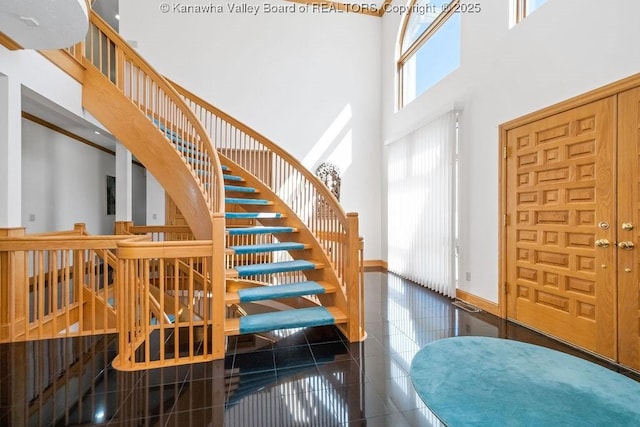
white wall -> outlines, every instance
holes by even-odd
[[[234,2],[219,2],[226,10],[218,14],[196,14],[160,13],[158,0],[141,0],[120,3],[120,33],[127,39],[136,41],[138,50],[156,69],[270,138],[313,169],[324,160],[335,160],[343,171],[341,200],[346,210],[360,212],[361,233],[365,238],[365,258],[381,259],[380,217],[381,207],[380,40],[381,20],[373,17],[351,14],[299,12],[300,4],[270,0],[271,4],[297,8],[298,12],[267,14],[263,9],[256,15],[232,13],[225,8]],[[263,1],[248,2],[263,6]]]
[[[497,301],[498,277],[498,127],[501,123],[625,77],[640,71],[640,52],[636,46],[640,36],[640,27],[636,22],[640,12],[640,2],[615,0],[604,3],[596,0],[550,0],[513,28],[509,29],[509,1],[481,0],[482,13],[462,15],[462,54],[460,67],[401,111],[395,113],[395,69],[396,47],[400,16],[388,14],[384,17],[382,35],[382,76],[383,140],[388,143],[416,128],[421,123],[453,107],[461,110],[461,269],[461,289],[492,301]],[[464,276],[467,272],[471,274],[468,282]]]
[[[112,234],[114,216],[106,217],[106,174],[115,175],[115,157],[24,119],[17,119],[22,127],[21,146],[21,183],[17,180],[9,185],[16,185],[21,188],[21,195],[9,203],[21,205],[21,225],[27,227],[27,233],[45,232],[72,229],[74,222],[85,222],[91,234]],[[51,104],[57,106],[60,115],[86,121],[89,125],[102,126],[82,108],[82,86],[38,53],[30,50],[9,51],[0,45],[0,74],[6,75],[19,86],[30,89]],[[146,224],[146,176],[144,168],[134,165],[132,170],[133,194],[133,219],[138,224]],[[33,214],[36,220],[29,220]],[[75,120],[73,127],[79,124]]]
[[[85,223],[89,234],[112,234],[115,215],[106,216],[106,175],[115,175],[115,155],[101,151],[27,120],[22,119],[22,225],[26,227],[28,234],[72,229],[74,223]],[[133,219],[136,224],[144,224],[146,199],[145,180],[145,170],[135,164],[132,171],[133,179]]]
[[[30,88],[35,92],[57,104],[63,109],[85,119],[94,124],[98,124],[91,116],[86,114],[82,107],[82,87],[79,83],[62,71],[36,51],[30,50],[9,51],[0,45],[0,72],[16,80],[23,86]]]
[[[23,118],[23,124],[22,215],[22,224],[27,227],[27,233],[33,233],[73,229],[73,223],[84,222],[90,234],[112,234],[115,215],[106,216],[106,175],[115,176],[115,156],[96,149],[34,123]],[[29,220],[31,215],[36,216],[34,221]]]

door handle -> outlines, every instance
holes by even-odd
[[[630,241],[623,241],[618,243],[618,247],[623,250],[627,250],[629,251],[634,249],[634,243]]]
[[[607,239],[599,239],[595,241],[595,245],[598,247],[602,248],[606,248],[609,247],[610,243]]]

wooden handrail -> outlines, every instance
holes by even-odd
[[[325,184],[294,157],[272,141],[174,82],[170,81],[192,109],[205,127],[226,165],[233,169],[235,164],[239,165],[273,192],[302,222],[313,235],[323,249],[335,271],[344,296],[349,299],[348,287],[362,284],[352,282],[360,279],[351,273],[351,263],[357,263],[357,257],[352,256],[359,248],[351,247],[355,241],[348,237],[354,234],[350,229],[358,220],[350,221],[337,199]]]
[[[347,227],[347,216],[344,210],[338,201],[325,184],[315,175],[310,171],[297,159],[281,147],[276,144],[265,136],[204,100],[172,80],[166,79],[186,101],[191,101],[234,127],[239,131],[258,141],[272,152],[280,156],[297,171],[313,184],[316,189],[324,198],[329,204],[332,211],[336,213],[342,225]],[[217,144],[216,148],[221,148]]]
[[[0,265],[2,269],[0,312],[0,342],[11,342],[67,336],[91,335],[115,332],[115,310],[109,296],[111,284],[108,266],[115,272],[118,266],[113,254],[120,241],[145,242],[150,239],[147,235],[93,236],[87,235],[81,224],[74,228],[75,235],[64,232],[53,234],[0,237]]]
[[[348,325],[345,331],[349,339],[359,341],[364,337],[362,310],[362,281],[360,256],[362,248],[358,232],[358,215],[354,213],[346,214],[339,202],[327,186],[298,160],[268,138],[174,82],[170,81],[203,124],[216,147],[224,164],[234,170],[238,165],[251,175],[245,179],[254,182],[258,189],[262,184],[279,199],[280,209],[291,210],[318,242],[333,268],[348,311]]]
[[[132,370],[208,361],[221,358],[224,354],[224,290],[213,280],[204,280],[214,272],[210,270],[211,261],[215,254],[212,250],[213,241],[182,241],[178,242],[121,242],[117,248],[118,268],[117,300],[121,302],[118,307],[119,353],[113,364],[116,369]],[[151,335],[155,330],[161,343],[170,333],[176,337],[174,346],[160,346],[160,352],[152,352]],[[182,351],[178,345],[178,341],[189,340],[188,351]],[[222,308],[214,307],[216,301],[223,304]],[[199,345],[201,338],[204,345]]]
[[[116,249],[118,242],[129,241],[143,242],[149,240],[148,236],[140,235],[92,236],[87,236],[81,235],[77,236],[55,235],[52,236],[0,237],[0,252],[11,252],[32,250],[35,251],[58,250],[99,249]]]
[[[175,145],[177,153],[183,157],[194,171],[194,175],[209,205],[211,214],[224,212],[225,206],[223,177],[219,158],[207,132],[194,113],[172,86],[158,73],[117,33],[96,13],[92,10],[90,14],[90,26],[83,61],[85,67],[88,63],[102,72],[131,101],[151,120],[156,128],[167,137],[169,142]]]

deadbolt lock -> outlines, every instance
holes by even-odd
[[[603,230],[606,230],[610,228],[610,226],[608,222],[604,221],[600,221],[598,225],[599,228]]]

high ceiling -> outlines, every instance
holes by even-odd
[[[88,12],[85,0],[1,0],[0,5],[0,31],[22,47],[28,49],[37,49],[42,50],[64,48],[83,40],[88,29]]]
[[[68,47],[84,39],[88,28],[88,13],[86,0],[0,0],[0,32],[7,36],[22,48],[44,50]],[[26,113],[74,134],[81,138],[111,150],[115,150],[116,141],[110,134],[93,123],[64,110],[24,86],[22,92],[22,109]],[[339,2],[320,0],[288,0],[300,3],[320,3],[328,7],[343,9],[347,6],[351,12],[362,13],[375,16],[377,14],[359,6],[365,4],[380,8],[390,0],[343,0]],[[91,8],[100,15],[114,28],[118,31],[118,0],[90,0]]]

